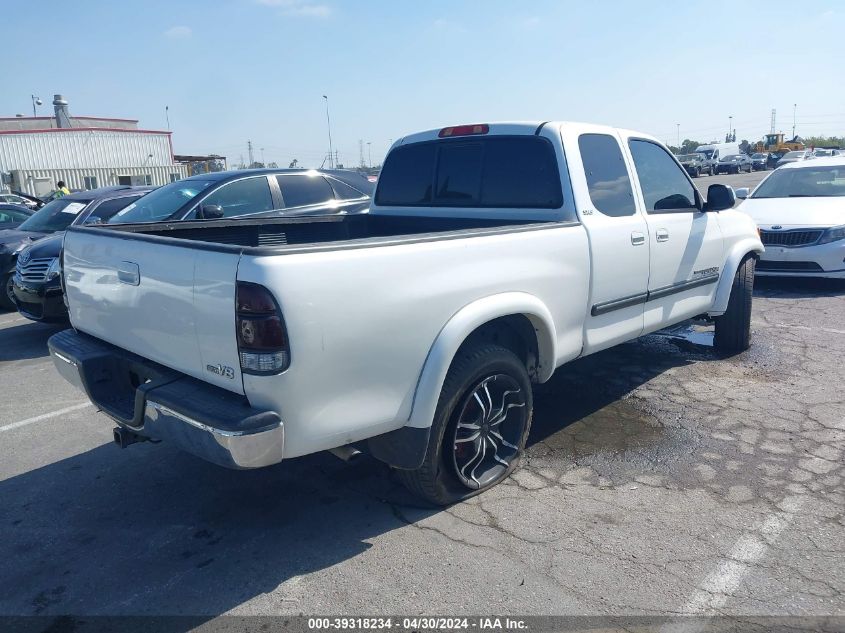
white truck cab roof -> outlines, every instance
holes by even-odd
[[[537,120],[533,121],[507,121],[483,123],[460,124],[436,128],[408,135],[397,140],[391,148],[412,143],[423,142],[452,137],[448,130],[458,130],[462,132],[461,136],[484,135],[532,135],[539,134],[545,130],[558,129],[577,129],[582,128],[594,133],[618,133],[624,136],[636,136],[640,138],[657,141],[657,139],[649,135],[625,129],[583,122],[567,121],[548,121]],[[467,133],[463,129],[476,127],[487,130]]]

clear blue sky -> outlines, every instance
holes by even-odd
[[[845,3],[835,0],[709,0],[701,2],[620,2],[388,0],[210,0],[203,1],[139,0],[69,2],[46,0],[39,2],[8,2],[3,9],[4,77],[0,100],[0,115],[31,114],[30,93],[44,99],[40,114],[52,114],[52,94],[66,94],[72,114],[138,118],[143,128],[164,129],[167,104],[177,153],[222,153],[236,164],[250,138],[256,147],[255,158],[287,164],[295,156],[304,165],[319,165],[328,147],[323,93],[330,98],[333,141],[344,163],[358,164],[358,139],[371,142],[373,162],[379,162],[390,141],[408,132],[451,124],[502,120],[565,119],[604,123],[646,131],[674,144],[678,122],[682,138],[708,141],[725,135],[732,114],[738,138],[755,140],[768,131],[771,108],[777,108],[777,128],[791,133],[794,102],[798,104],[798,134],[845,135]]]

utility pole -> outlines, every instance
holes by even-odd
[[[680,124],[676,122],[677,134],[677,145],[679,152],[681,147],[680,136],[680,131],[679,133]]]
[[[360,167],[365,167],[365,163],[363,145],[363,140],[359,138],[359,157],[360,161],[359,163]]]
[[[726,138],[726,142],[730,141],[731,140],[732,126],[732,116],[729,116],[729,124],[728,137]]]
[[[796,136],[796,122],[797,104],[794,104],[793,117],[793,128],[792,132],[793,140]]]
[[[330,165],[333,169],[335,164],[332,146],[331,129],[329,109],[329,104],[327,95],[322,95],[326,103],[326,109],[327,123],[329,143],[329,153]]]
[[[244,164],[243,155],[241,152],[240,157],[240,163],[239,168],[242,169],[244,168]]]
[[[170,131],[171,129],[169,119],[169,106],[166,105],[165,108],[166,119],[167,125],[167,130]]]
[[[770,134],[774,134],[776,129],[776,109],[772,108],[771,113]]]
[[[253,148],[251,140],[248,140],[248,155],[249,163],[248,167],[250,168],[253,166],[254,162]]]
[[[261,156],[261,161],[262,165],[266,166],[264,154],[264,147],[260,148]]]
[[[367,142],[368,149],[369,163],[369,167],[371,168],[373,167],[371,151],[371,142]]]

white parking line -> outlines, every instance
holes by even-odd
[[[718,615],[729,599],[739,587],[751,568],[765,556],[769,547],[792,522],[805,500],[793,497],[786,500],[782,506],[784,510],[770,515],[766,519],[739,538],[725,558],[721,559],[714,570],[702,581],[681,610],[685,615],[696,616]],[[708,626],[707,621],[699,617],[685,622],[682,620],[668,623],[661,628],[661,633],[698,633]]]
[[[9,424],[4,426],[0,426],[0,432],[8,431],[41,421],[62,415],[88,407],[93,405],[89,402],[85,402],[55,411],[30,418]]]

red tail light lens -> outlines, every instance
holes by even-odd
[[[255,373],[259,374],[278,373],[288,368],[290,361],[290,356],[285,325],[280,311],[271,293],[261,285],[238,281],[236,301],[236,324],[241,368],[244,373]]]
[[[441,129],[438,136],[441,138],[445,138],[458,136],[477,135],[481,135],[489,133],[489,125],[485,124],[473,124],[471,125],[465,125],[449,127]]]

